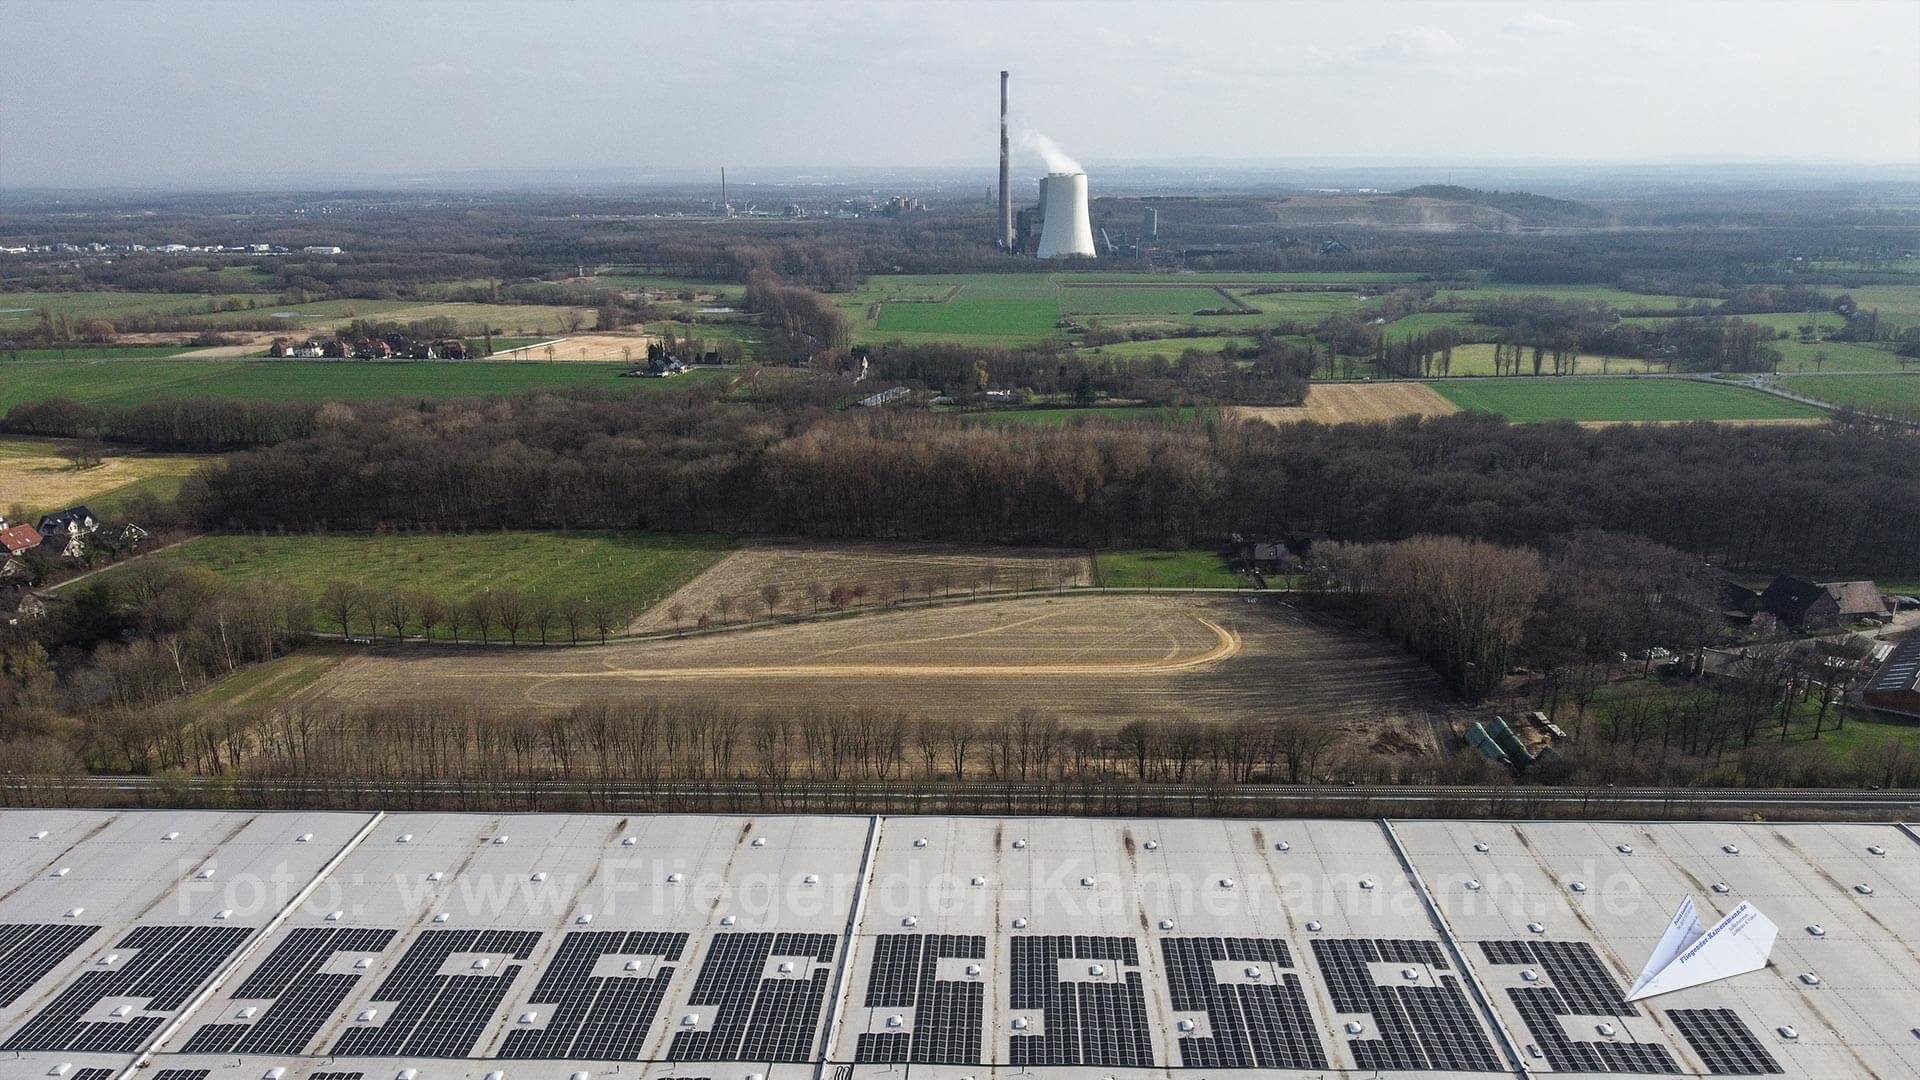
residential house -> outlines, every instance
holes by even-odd
[[[44,597],[28,589],[20,588],[0,592],[0,626],[16,627],[28,622],[45,616],[48,608]]]
[[[1839,607],[1833,596],[1822,586],[1803,578],[1781,575],[1774,580],[1761,595],[1761,610],[1774,616],[1781,625],[1789,627],[1830,627],[1840,622]]]
[[[100,521],[87,506],[78,505],[56,513],[43,516],[36,527],[43,536],[55,532],[64,532],[83,537],[92,533],[100,527]]]
[[[0,529],[0,550],[8,558],[23,555],[39,546],[42,540],[40,532],[32,526],[23,524]]]
[[[1837,606],[1839,619],[1845,623],[1858,620],[1889,621],[1891,616],[1887,603],[1873,581],[1824,582],[1822,587],[1832,596]]]

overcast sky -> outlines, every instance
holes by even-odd
[[[1354,159],[1413,162],[1920,161],[1920,2],[1538,2],[996,3],[977,0],[878,3],[466,2],[0,0],[0,185],[216,183],[225,175],[319,171],[379,176],[518,168],[674,170],[715,166],[993,166],[999,68],[1012,69],[1015,122],[1045,132],[1083,161]]]

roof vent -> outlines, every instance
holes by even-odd
[[[916,848],[923,848],[927,847],[929,842],[927,837],[922,836],[917,838],[913,841],[913,846]]]
[[[1282,840],[1275,843],[1274,847],[1276,851],[1284,853],[1290,851],[1290,842]]]
[[[367,957],[357,959],[354,966],[356,970],[366,970],[370,968],[372,964],[372,958]]]
[[[62,878],[70,874],[70,867],[60,867],[53,871],[50,876],[54,878]]]
[[[431,921],[436,924],[443,924],[449,922],[449,914],[445,912],[439,912],[434,915]]]
[[[1736,855],[1740,853],[1740,849],[1738,845],[1729,843],[1722,846],[1723,853]]]
[[[1147,840],[1144,844],[1145,849],[1149,851],[1157,850],[1159,846],[1158,842],[1154,840]]]
[[[313,837],[313,833],[301,833],[295,839],[295,843],[308,843],[312,841]]]
[[[1886,853],[1886,849],[1879,845],[1870,845],[1866,850],[1871,854],[1877,856],[1884,856]]]
[[[902,926],[912,927],[917,925],[917,916],[911,915],[907,915],[901,919]]]
[[[548,878],[548,872],[536,872],[531,875],[530,880],[534,882],[545,882]]]
[[[1366,1029],[1364,1023],[1357,1021],[1348,1021],[1344,1026],[1345,1031],[1351,1035],[1361,1035]]]
[[[1310,921],[1306,924],[1306,929],[1310,932],[1318,932],[1322,930],[1322,925],[1318,920]]]
[[[1373,890],[1375,887],[1375,882],[1369,878],[1362,878],[1359,882],[1359,887],[1363,890]]]
[[[1191,1019],[1180,1019],[1176,1025],[1179,1031],[1186,1032],[1190,1032],[1196,1029],[1195,1022]]]
[[[237,1011],[236,1018],[241,1019],[250,1019],[257,1015],[258,1009],[254,1006],[246,1006]]]
[[[1234,878],[1228,877],[1224,877],[1219,880],[1220,887],[1230,889],[1235,886]]]
[[[1401,974],[1404,980],[1411,981],[1418,981],[1421,977],[1420,971],[1415,968],[1410,967],[1402,969]]]
[[[1475,852],[1485,853],[1490,851],[1490,846],[1484,842],[1477,842],[1473,845]]]
[[[230,918],[233,913],[233,909],[222,909],[214,914],[213,919],[217,921],[224,921]]]
[[[1610,1038],[1617,1034],[1617,1030],[1611,1023],[1603,1023],[1596,1025],[1596,1030],[1599,1035]]]
[[[629,836],[622,839],[621,846],[626,847],[633,847],[637,846],[637,837]]]
[[[125,1018],[130,1016],[132,1012],[131,1006],[125,1005],[121,1005],[112,1010],[111,1015],[116,1018]]]
[[[1622,854],[1629,855],[1633,853],[1633,847],[1629,844],[1620,844],[1616,846],[1616,851]]]
[[[1092,887],[1095,883],[1095,879],[1090,876],[1083,876],[1080,880],[1080,884],[1084,887]]]
[[[171,831],[163,835],[161,839],[164,841],[172,841],[178,839],[180,834],[176,831]]]
[[[1023,1017],[1017,1017],[1012,1022],[1012,1027],[1018,1030],[1024,1030],[1029,1026],[1029,1022],[1027,1018]]]
[[[1792,1025],[1782,1025],[1777,1029],[1779,1034],[1783,1039],[1790,1040],[1796,1040],[1800,1035]]]
[[[1175,926],[1174,920],[1170,918],[1162,918],[1159,923],[1160,930],[1172,930]]]
[[[763,836],[753,838],[751,843],[751,847],[760,848],[767,846],[767,839]]]
[[[971,884],[974,886],[983,886],[986,884],[986,880],[984,876],[975,875],[971,879]]]
[[[484,1080],[505,1080],[505,1075],[504,1071],[498,1070],[494,1070],[485,1074]]]
[[[519,1023],[525,1025],[536,1023],[538,1019],[537,1012],[532,1011],[522,1012],[518,1019]]]
[[[79,917],[84,914],[86,909],[83,907],[76,907],[66,911],[64,917],[71,919]]]
[[[33,840],[38,840],[46,838],[49,835],[47,830],[41,829],[43,830],[38,830],[31,834],[29,838]]]
[[[683,879],[683,874],[679,872],[671,872],[666,879],[667,883],[680,883]]]
[[[1819,924],[1812,924],[1806,927],[1807,932],[1812,936],[1817,937],[1825,937],[1827,932],[1823,925]]]
[[[209,867],[201,870],[196,874],[196,878],[200,880],[208,880],[215,876],[215,869]]]
[[[1529,922],[1526,927],[1531,933],[1538,934],[1544,933],[1545,927],[1540,922]]]
[[[490,959],[485,957],[481,957],[472,961],[470,965],[471,970],[480,971],[488,970],[491,966]]]
[[[1246,978],[1256,980],[1262,977],[1261,969],[1256,966],[1248,966],[1243,969],[1243,973]]]
[[[441,871],[435,871],[429,873],[425,879],[431,882],[438,882],[444,880],[444,873]]]
[[[286,1074],[286,1069],[283,1067],[273,1067],[268,1069],[262,1074],[263,1080],[281,1080]]]
[[[1465,887],[1470,891],[1480,891],[1484,887],[1478,880],[1470,879],[1465,883]]]
[[[970,976],[978,976],[981,972],[981,966],[977,964],[969,964],[966,968],[966,973]]]
[[[412,842],[413,838],[413,834],[409,833],[403,833],[398,836],[395,842],[398,844],[407,844]]]
[[[1535,982],[1539,980],[1540,976],[1537,970],[1529,968],[1521,971],[1520,976],[1524,982]]]
[[[1022,838],[1014,839],[1012,846],[1016,849],[1024,849],[1027,845],[1026,839]]]
[[[367,1008],[362,1010],[358,1013],[356,1018],[357,1022],[366,1023],[374,1021],[377,1018],[378,1012],[375,1008]]]
[[[577,916],[575,921],[577,925],[588,925],[592,923],[594,916],[590,913],[584,913]]]
[[[810,885],[818,884],[819,879],[817,874],[810,873],[803,876],[803,884]]]
[[[52,1076],[63,1076],[71,1070],[71,1063],[57,1063],[48,1070],[47,1075]]]
[[[698,1013],[688,1013],[682,1016],[681,1026],[691,1027],[697,1026],[700,1021],[700,1017]]]
[[[900,1014],[889,1015],[886,1021],[886,1025],[890,1028],[898,1028],[903,1026],[904,1020]]]
[[[737,922],[737,916],[730,914],[722,917],[720,921],[722,926],[734,926]]]
[[[110,954],[98,960],[98,966],[111,966],[119,960],[119,954]]]
[[[776,969],[781,973],[786,974],[794,973],[794,964],[790,961],[781,961]]]
[[[328,913],[325,917],[325,921],[331,921],[336,922],[341,921],[343,915],[343,911],[337,910]]]
[[[418,1070],[410,1067],[399,1070],[395,1075],[395,1080],[417,1080],[418,1074]]]
[[[491,843],[496,846],[500,846],[506,844],[509,839],[508,834],[500,834],[492,838]]]
[[[1726,894],[1730,892],[1730,886],[1724,882],[1714,882],[1711,886],[1712,891],[1718,894]]]
[[[1028,925],[1028,919],[1025,917],[1016,917],[1012,922],[1012,926],[1016,929],[1025,929]]]
[[[1871,885],[1864,883],[1854,885],[1854,891],[1859,894],[1864,895],[1872,895],[1874,890]]]
[[[1104,966],[1100,964],[1091,964],[1088,969],[1088,975],[1097,977],[1102,976],[1106,973]]]
[[[1799,975],[1799,980],[1804,984],[1810,986],[1820,986],[1822,981],[1819,976],[1811,972],[1807,972]]]
[[[1573,881],[1569,887],[1573,893],[1583,893],[1587,891],[1587,886],[1585,882],[1581,881]]]

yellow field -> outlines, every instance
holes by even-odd
[[[100,503],[92,508],[98,513],[109,513],[107,500],[119,500],[139,490],[148,490],[164,498],[177,489],[179,482],[212,458],[197,455],[119,454],[105,457],[99,464],[81,470],[61,453],[62,444],[49,440],[4,440],[0,442],[0,513],[11,513],[17,507],[23,520],[81,503]]]
[[[1296,407],[1238,406],[1230,408],[1232,415],[1274,423],[1313,421],[1330,424],[1387,420],[1409,415],[1428,416],[1444,415],[1459,411],[1458,407],[1422,383],[1360,383],[1356,384],[1314,384],[1304,405]]]
[[[556,336],[535,345],[520,349],[496,352],[493,360],[544,361],[548,359],[548,347],[552,349],[551,359],[556,362],[644,361],[648,345],[660,340],[653,335],[622,333],[590,333],[570,336]]]

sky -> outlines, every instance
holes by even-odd
[[[1510,2],[996,2],[992,0],[708,2],[236,0],[0,0],[0,187],[218,185],[225,178],[311,172],[374,178],[500,170],[633,170],[636,177],[721,166],[810,169],[994,167],[998,69],[1012,70],[1015,129],[1043,133],[1086,163],[1273,162],[1334,159],[1416,163],[1920,162],[1920,0]],[[1039,160],[1023,146],[1020,168]]]

